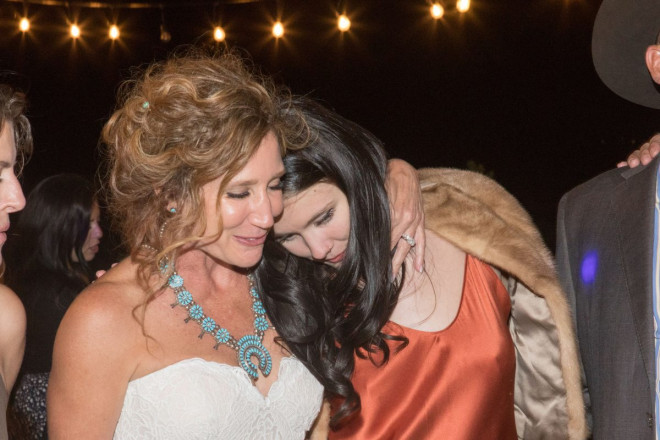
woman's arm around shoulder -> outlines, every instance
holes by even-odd
[[[54,440],[63,439],[111,439],[121,412],[127,386],[139,360],[137,349],[141,334],[140,326],[133,317],[132,311],[134,306],[125,292],[131,288],[130,283],[123,282],[110,272],[103,279],[95,282],[78,296],[64,316],[56,337],[47,400],[48,423],[49,437]]]
[[[22,362],[25,345],[26,316],[22,303],[12,290],[3,285],[0,285],[0,371],[4,385],[9,393],[16,379]]]

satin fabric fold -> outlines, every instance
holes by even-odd
[[[511,306],[508,293],[495,273],[490,267],[469,254],[466,259],[465,277],[461,301],[456,318],[447,328],[436,332],[427,332],[406,328],[391,322],[386,325],[385,332],[391,334],[403,334],[410,340],[409,345],[400,352],[392,355],[388,364],[378,368],[368,360],[357,358],[353,384],[361,397],[362,409],[359,415],[351,419],[349,423],[330,435],[330,439],[452,439],[517,439],[514,416],[515,351],[507,323]],[[390,348],[394,351],[398,343],[390,342]]]

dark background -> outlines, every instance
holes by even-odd
[[[392,156],[403,158],[417,167],[440,166],[467,168],[470,161],[483,168],[518,198],[534,217],[551,249],[554,245],[555,212],[562,193],[611,167],[660,128],[660,114],[619,99],[600,82],[592,66],[590,53],[591,31],[600,0],[474,0],[467,14],[448,11],[443,20],[431,20],[426,0],[285,0],[233,4],[165,1],[162,13],[160,9],[91,9],[28,5],[33,30],[22,36],[16,27],[24,4],[0,1],[0,68],[19,72],[19,80],[27,84],[36,150],[23,175],[26,191],[43,177],[61,172],[74,172],[93,177],[99,163],[98,140],[101,127],[113,109],[118,83],[131,76],[131,68],[163,57],[180,44],[210,45],[212,23],[220,18],[228,34],[227,45],[247,51],[258,66],[297,93],[311,93],[348,118],[357,121],[382,139]],[[353,24],[349,33],[340,35],[335,26],[335,10],[344,4]],[[82,38],[74,42],[67,37],[66,19],[77,15],[84,25]],[[105,36],[107,20],[114,15],[122,27],[122,40],[111,44]],[[279,11],[288,29],[280,41],[270,38],[270,22]],[[159,40],[161,17],[173,38],[168,44]]]

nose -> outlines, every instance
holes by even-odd
[[[324,241],[319,239],[308,239],[307,242],[313,258],[315,260],[325,260],[329,253],[332,248],[332,243],[328,241]]]
[[[17,179],[13,178],[13,179],[7,181],[7,191],[1,196],[3,200],[0,200],[0,207],[10,213],[15,212],[22,210],[25,206],[26,202],[23,192],[19,183]]]
[[[98,223],[95,223],[93,226],[92,233],[95,238],[99,239],[103,237],[103,231],[101,227]]]
[[[278,200],[275,199],[267,194],[263,194],[263,196],[256,200],[252,208],[252,212],[250,217],[252,224],[263,229],[270,229],[274,223],[274,216],[277,215],[277,208]],[[278,203],[281,205],[281,196]]]

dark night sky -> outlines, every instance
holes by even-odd
[[[447,166],[465,168],[469,159],[480,163],[527,207],[553,248],[555,213],[561,193],[609,168],[660,127],[659,113],[623,101],[603,86],[593,70],[590,55],[591,28],[600,0],[473,0],[469,13],[447,15],[443,21],[433,22],[425,0],[344,0],[353,22],[351,33],[340,38],[333,28],[335,0],[282,0],[220,6],[215,12],[227,26],[229,45],[247,50],[258,66],[297,93],[312,93],[345,116],[367,127],[383,140],[391,155],[407,160],[416,166]],[[45,176],[65,171],[93,175],[98,163],[97,143],[100,129],[113,108],[117,84],[130,75],[130,67],[162,58],[178,44],[203,43],[210,39],[204,34],[213,15],[213,7],[165,8],[164,17],[173,39],[168,45],[159,41],[160,10],[115,10],[124,26],[122,43],[115,45],[89,34],[74,45],[64,35],[65,9],[30,5],[34,31],[23,37],[17,33],[14,11],[23,7],[20,3],[0,2],[0,68],[17,71],[29,79],[30,115],[35,131],[36,153],[24,173],[27,190]],[[268,38],[268,19],[279,7],[288,26],[286,38],[276,44]],[[82,9],[80,15],[97,33],[109,11]]]

